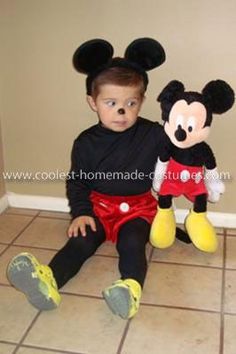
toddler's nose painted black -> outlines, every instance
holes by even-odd
[[[117,113],[118,111],[118,114],[122,115],[125,114],[125,110],[123,108],[119,108],[121,109],[118,109]]]

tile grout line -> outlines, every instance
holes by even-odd
[[[236,313],[229,312],[225,311],[224,314],[228,316],[232,316],[235,317],[236,315]]]
[[[187,307],[171,305],[159,304],[143,302],[141,300],[140,305],[147,307],[152,307],[163,308],[179,310],[192,311],[194,311],[212,314],[221,314],[221,310],[217,311],[218,310],[205,309],[201,308]],[[99,300],[103,301],[103,297],[98,295],[93,295],[78,293],[69,292],[65,291],[61,291],[59,292],[63,295],[75,297],[87,298],[92,299]],[[0,288],[1,286],[6,287],[11,287],[11,285],[2,283],[0,283]],[[236,313],[231,313],[225,312],[225,314],[233,316],[236,316]]]
[[[22,248],[28,247],[34,249],[38,250],[53,251],[57,252],[61,249],[59,248],[54,248],[42,246],[35,246],[28,244],[14,244],[15,240],[14,240],[9,244],[10,243],[5,243],[0,241],[0,246],[12,246]],[[109,254],[96,253],[92,256],[96,256],[110,258],[118,258],[118,254],[113,254],[115,255]],[[26,227],[27,228],[30,224]],[[5,251],[1,252],[4,253],[4,252]],[[24,229],[23,231],[25,231]],[[1,253],[0,255],[1,257]]]
[[[11,243],[10,245],[8,244],[3,244],[6,246],[13,246],[19,248],[27,248],[25,247],[31,248],[37,250],[49,251],[53,251],[58,252],[59,250],[60,249],[53,248],[49,248],[45,247],[35,246],[27,244],[23,245],[25,244],[17,244]]]
[[[50,219],[65,220],[70,221],[70,218],[65,216],[66,217],[51,216],[41,215],[39,214],[43,211],[41,210],[37,210],[36,214],[35,215],[33,214],[25,213],[9,212],[5,213],[5,215],[9,215],[22,216],[33,216],[37,215],[37,217],[42,218]],[[34,210],[32,209],[31,209],[29,210]],[[2,214],[4,214],[3,212]]]
[[[9,287],[11,288],[13,286],[9,284],[5,284],[0,282],[0,286]]]
[[[195,311],[199,312],[208,313],[220,314],[220,311],[214,310],[197,308],[185,307],[171,305],[157,304],[149,303],[140,301],[140,305],[147,307],[151,307],[164,308],[182,310],[191,311]],[[60,294],[68,296],[77,297],[93,299],[102,301],[104,300],[102,296],[85,294],[75,293],[71,293],[64,291],[60,291]],[[6,284],[0,284],[0,286],[11,287],[10,285]],[[231,313],[232,316],[236,316],[236,314],[233,314]]]
[[[8,245],[7,243],[7,246],[0,254],[1,257],[10,247],[14,245],[14,243],[22,234],[33,222],[37,217],[39,215],[36,215],[32,217],[32,218],[27,224],[17,235]]]
[[[185,263],[181,263],[177,262],[165,261],[151,260],[152,256],[154,252],[154,248],[152,251],[151,249],[150,255],[148,258],[148,265],[151,263],[159,264],[183,266],[190,267],[194,267],[210,269],[222,270],[222,266],[214,266],[201,264],[197,264],[189,263],[191,264]],[[34,221],[33,219],[25,228],[10,244],[2,243],[0,241],[0,245],[7,246],[5,250],[3,250],[1,254],[0,252],[0,256],[11,246],[12,246],[20,248],[26,248],[26,247],[38,250],[47,251],[53,251],[57,252],[60,250],[57,248],[43,247],[24,244],[14,244],[15,240],[23,233],[28,226],[30,226],[30,223]],[[99,254],[95,254],[92,256],[99,257],[111,258],[117,259],[118,255],[101,254],[97,253]],[[229,270],[236,271],[236,269],[234,268],[227,268],[227,270]]]
[[[171,265],[176,266],[182,266],[198,268],[202,268],[211,269],[222,270],[222,266],[214,266],[201,264],[185,263],[171,262],[165,261],[161,261],[153,260],[152,263],[159,264]]]
[[[129,328],[131,321],[131,319],[128,320],[122,335],[118,348],[116,354],[121,354],[122,349],[126,338],[128,333]]]
[[[77,297],[86,298],[100,300],[104,300],[103,295],[102,297],[102,293],[100,296],[98,295],[81,294],[79,293],[72,293],[60,291],[60,294],[68,296],[72,296]]]
[[[36,211],[35,214],[25,213],[20,213],[14,212],[16,213],[12,212],[4,212],[0,215],[5,215],[20,216],[28,216],[35,217],[33,216],[38,215],[39,211]]]
[[[18,343],[12,354],[16,354],[18,351],[25,338],[26,338],[29,332],[35,323],[39,316],[41,312],[42,311],[38,311],[28,327],[27,328],[25,332]]]
[[[14,345],[15,347],[18,343],[17,342],[5,340],[1,339],[3,340],[0,340],[0,344]]]
[[[23,348],[34,349],[38,350],[37,349],[44,351],[56,352],[54,353],[58,354],[86,354],[88,353],[78,352],[70,351],[61,349],[57,349],[45,347],[35,346],[33,345],[21,344],[18,349]],[[11,354],[16,354],[14,353],[13,353]]]
[[[220,321],[220,337],[219,354],[223,354],[224,352],[224,322],[225,294],[225,277],[226,267],[227,247],[227,231],[228,230],[224,229],[224,234],[223,253],[223,258],[222,277],[221,297],[221,302]]]
[[[151,259],[154,252],[154,248],[153,247],[148,258],[148,265],[151,263],[162,264],[186,266],[187,267],[196,267],[210,269],[216,269],[220,270],[223,268],[219,266],[215,266],[200,264],[195,264],[189,263],[191,264],[177,262],[152,260]],[[22,248],[28,247],[33,249],[49,251],[56,251],[56,252],[60,249],[53,248],[36,246],[20,244],[14,244],[14,243],[31,223],[39,216],[36,215],[29,223],[16,237],[10,244],[0,243],[4,246],[8,246],[7,248],[0,253],[0,257],[7,250],[8,250],[10,246],[12,246]],[[118,255],[101,254],[97,253],[99,254],[94,254],[94,256],[99,257],[114,258],[118,258]],[[236,272],[236,269],[232,268],[228,268],[231,270],[235,270]]]
[[[174,262],[151,260],[152,256],[154,252],[154,249],[152,249],[148,258],[148,265],[151,263],[159,264],[176,265],[190,267],[196,267],[210,269],[216,269],[220,270],[223,268],[219,266],[215,266],[200,264],[196,264],[190,263],[192,264]],[[53,251],[57,252],[60,250],[56,248],[45,247],[35,246],[25,244],[14,244],[15,240],[22,234],[29,225],[30,227],[30,223],[34,221],[33,219],[18,236],[9,244],[4,244],[0,242],[1,245],[6,246],[10,246],[3,250],[0,254],[0,256],[11,246],[22,248],[28,247],[33,249],[47,251]],[[99,257],[111,258],[117,259],[118,255],[101,254],[97,253],[99,254],[95,254],[92,256]],[[236,270],[235,268],[228,268],[228,270]]]
[[[40,218],[49,219],[53,219],[66,221],[71,222],[71,219],[69,218],[63,217],[65,218],[61,217],[53,216],[48,216],[40,215],[39,213],[38,217]]]
[[[148,266],[152,261],[152,257],[154,252],[154,248],[155,247],[151,246],[151,250],[148,258]]]
[[[38,312],[26,330],[21,339],[18,343],[16,342],[1,340],[0,339],[0,343],[7,344],[15,345],[16,347],[12,353],[12,354],[16,354],[20,348],[28,348],[39,349],[47,351],[51,351],[56,353],[65,354],[84,354],[86,353],[70,351],[58,349],[56,349],[48,347],[42,347],[31,345],[23,344],[23,342],[27,336],[29,332],[33,327],[38,318],[42,312],[43,311],[38,311]]]

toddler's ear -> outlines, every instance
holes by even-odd
[[[86,98],[89,105],[91,109],[95,112],[97,112],[97,106],[95,101],[92,96],[88,95],[87,96]]]

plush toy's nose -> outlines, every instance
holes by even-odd
[[[178,124],[178,128],[175,132],[175,138],[179,141],[184,141],[186,139],[187,135],[184,129],[181,129],[183,128],[179,125]]]
[[[125,110],[123,108],[119,108],[121,109],[118,109],[117,113],[118,111],[118,114],[122,115],[125,114]]]

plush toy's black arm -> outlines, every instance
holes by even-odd
[[[202,155],[205,159],[205,167],[208,169],[214,169],[216,166],[216,160],[214,154],[212,150],[208,144],[204,142],[203,144],[202,142]]]
[[[169,138],[163,129],[162,135],[160,141],[160,149],[159,158],[161,161],[162,162],[166,162],[170,160],[171,156],[171,150],[172,146],[171,142]]]

